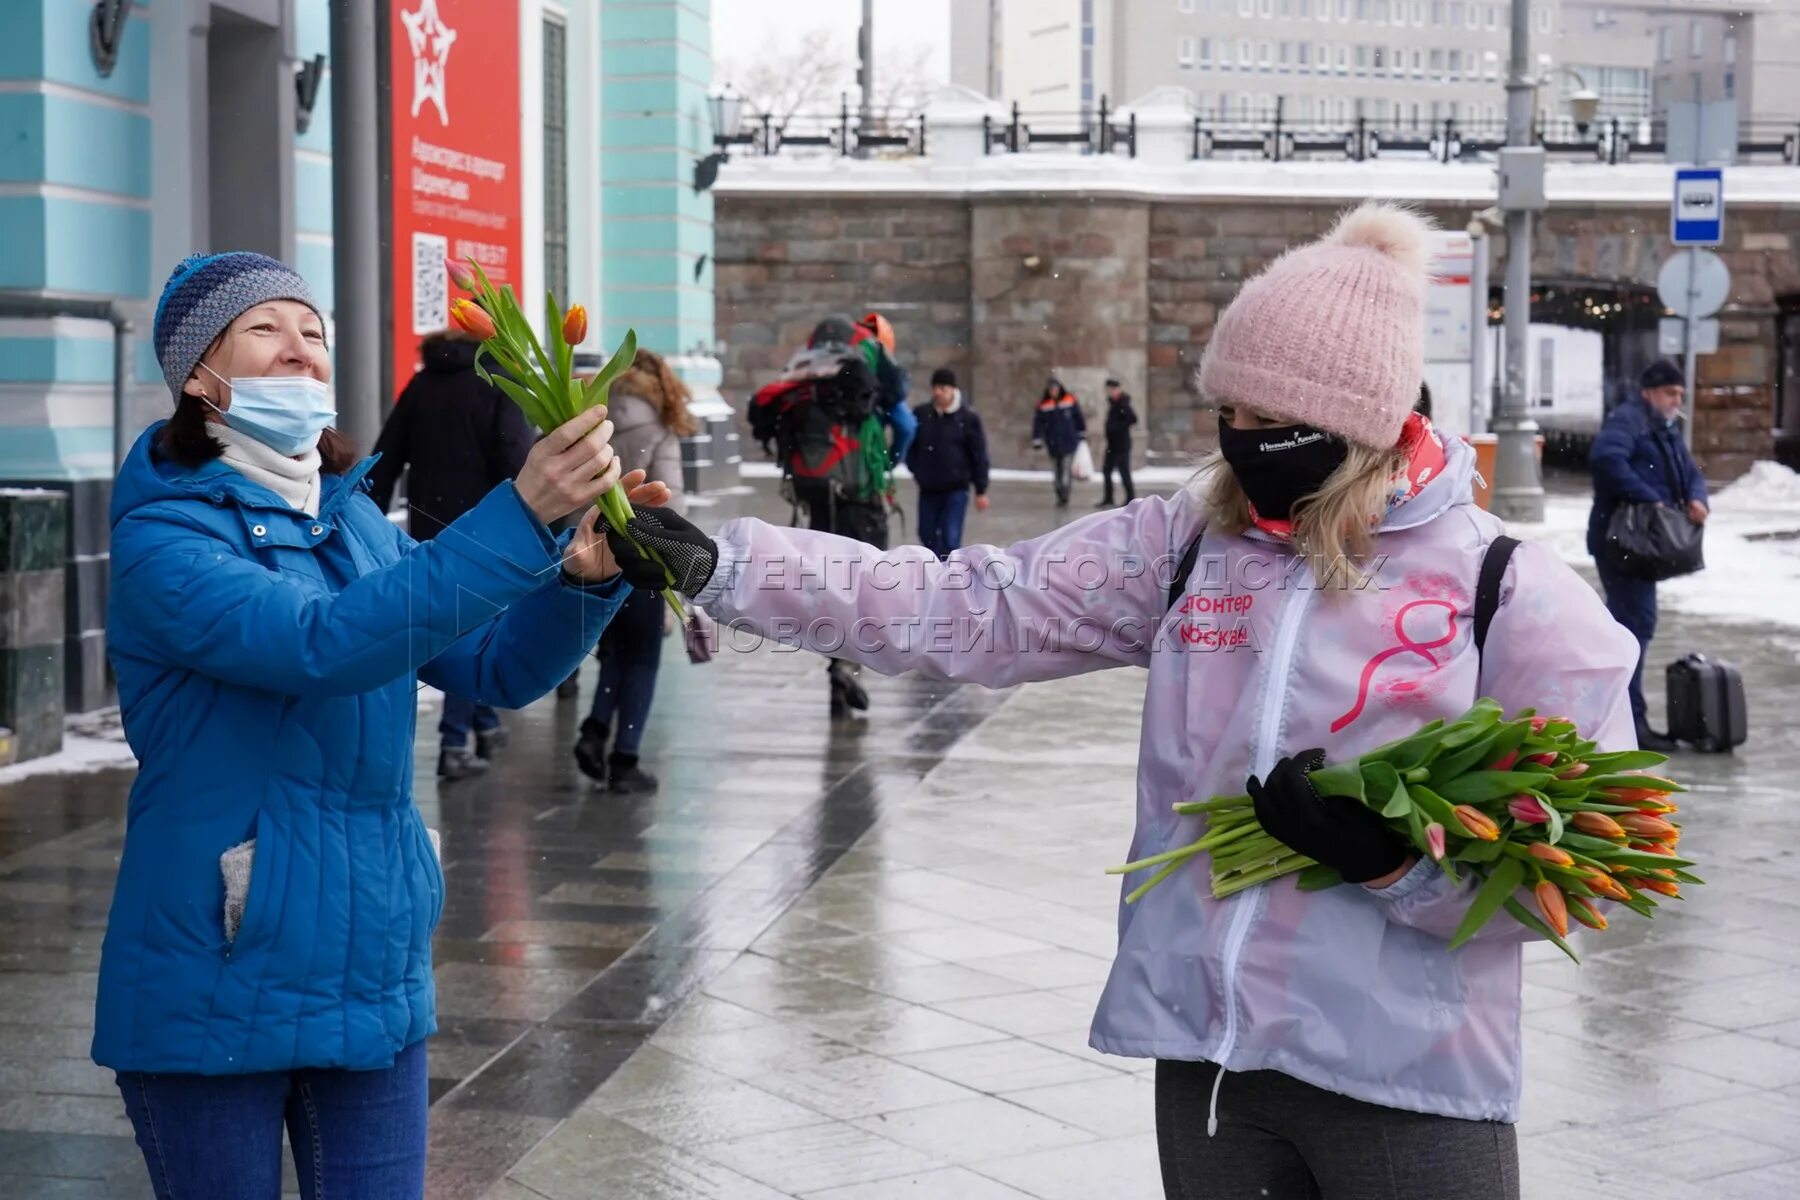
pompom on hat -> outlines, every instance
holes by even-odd
[[[1291,250],[1243,286],[1218,321],[1198,372],[1201,390],[1212,402],[1244,405],[1277,420],[1308,425],[1373,449],[1395,446],[1418,397],[1423,367],[1423,305],[1428,276],[1430,220],[1409,208],[1384,202],[1367,202],[1346,213],[1323,239]]]
[[[318,305],[306,281],[288,265],[260,253],[238,251],[211,255],[192,255],[177,266],[166,283],[156,309],[153,324],[154,349],[171,392],[178,400],[186,381],[211,344],[236,318],[255,306],[274,300],[293,300],[319,311]]]

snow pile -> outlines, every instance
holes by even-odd
[[[1754,511],[1787,510],[1800,525],[1800,474],[1776,462],[1759,461],[1742,477],[1718,491],[1714,497],[1714,514],[1723,515]]]
[[[62,750],[58,753],[0,767],[0,786],[35,775],[86,773],[115,768],[135,768],[137,759],[124,739],[117,708],[96,713],[73,715],[66,719]]]

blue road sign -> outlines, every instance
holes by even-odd
[[[1718,168],[1683,168],[1676,171],[1671,216],[1671,239],[1676,246],[1714,246],[1723,242],[1724,207],[1722,170]]]

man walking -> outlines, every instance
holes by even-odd
[[[1613,513],[1624,502],[1658,503],[1682,508],[1693,523],[1704,524],[1708,514],[1707,486],[1685,443],[1679,424],[1684,394],[1684,376],[1671,360],[1653,362],[1640,377],[1640,397],[1622,404],[1607,417],[1590,451],[1595,496],[1588,529],[1588,550],[1595,559],[1609,612],[1640,641],[1640,658],[1629,691],[1640,748],[1662,752],[1675,749],[1674,741],[1649,727],[1642,686],[1643,660],[1657,624],[1656,583],[1621,573],[1606,553],[1606,532]]]
[[[918,429],[907,457],[907,464],[919,487],[919,526],[922,543],[942,560],[961,545],[970,488],[974,488],[976,508],[981,511],[988,509],[989,457],[984,430],[978,414],[966,405],[952,369],[939,367],[931,377],[931,402],[914,409]]]
[[[1113,473],[1116,468],[1120,476],[1125,504],[1130,504],[1135,497],[1131,474],[1132,427],[1137,421],[1131,398],[1123,389],[1116,378],[1108,378],[1104,384],[1108,403],[1105,420],[1105,450],[1102,469],[1104,485],[1103,499],[1094,507],[1103,509],[1113,507]]]

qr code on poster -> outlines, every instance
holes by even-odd
[[[412,236],[412,295],[413,299],[412,328],[414,334],[427,334],[445,329],[448,320],[449,302],[446,262],[449,241],[443,236],[415,232]]]

